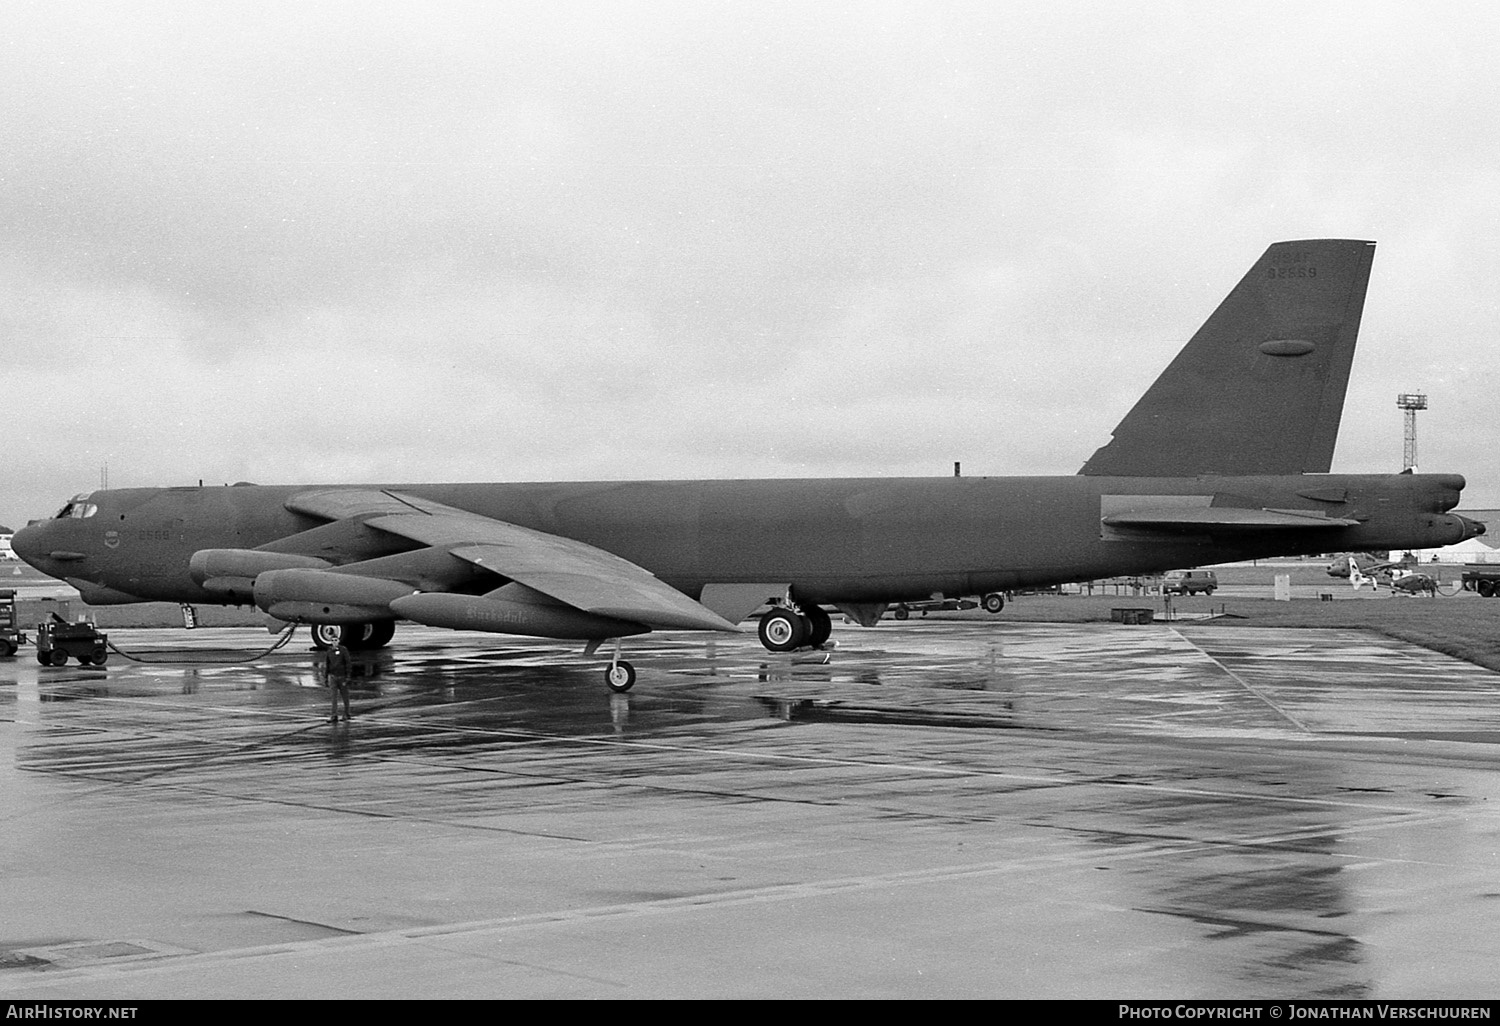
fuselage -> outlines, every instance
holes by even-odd
[[[1441,546],[1478,534],[1477,525],[1451,513],[1465,483],[1461,476],[1408,474],[1158,478],[1088,476],[799,480],[795,479],[481,484],[409,484],[376,486],[436,501],[493,519],[585,542],[635,563],[692,597],[712,583],[787,582],[801,601],[821,603],[884,602],[991,592],[1283,554]],[[287,498],[320,486],[237,486],[103,490],[79,497],[56,518],[31,524],[13,539],[14,550],[36,568],[74,584],[91,603],[150,601],[224,603],[225,595],[205,590],[188,572],[193,553],[211,548],[310,551],[343,565],[403,551],[399,543],[377,552],[307,533],[326,523],[286,509]],[[1300,512],[1357,522],[1355,526],[1165,534],[1113,530],[1101,522],[1108,512],[1165,502]]]

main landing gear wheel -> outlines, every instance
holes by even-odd
[[[396,623],[393,619],[375,622],[368,642],[371,648],[380,648],[388,644],[393,638],[396,628]]]
[[[633,686],[636,681],[636,672],[631,663],[618,659],[605,669],[605,676],[606,684],[612,692],[619,693],[628,692]]]
[[[806,644],[814,648],[820,648],[828,641],[831,636],[833,625],[829,614],[820,607],[815,605],[808,605],[804,613],[804,618],[807,622],[809,629]]]
[[[339,641],[346,647],[354,651],[366,651],[380,648],[387,644],[394,635],[395,621],[383,620],[372,622],[344,625],[340,632]]]
[[[997,614],[1003,610],[1005,602],[1004,595],[1000,593],[990,593],[983,596],[982,601],[982,605],[985,611],[993,614]]]
[[[397,626],[393,620],[376,621],[341,625],[333,624],[315,624],[311,626],[312,643],[317,650],[326,650],[340,644],[352,651],[366,651],[380,648],[389,643]]]
[[[764,647],[771,652],[791,652],[801,647],[806,643],[810,630],[807,621],[800,615],[786,608],[774,608],[762,618],[758,630],[759,639]]]

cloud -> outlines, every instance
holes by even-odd
[[[1468,504],[1500,505],[1486,472],[1497,257],[1493,251],[1497,15],[1484,5],[1318,4],[1288,23],[1260,5],[651,3],[19,5],[0,57],[6,154],[0,158],[0,328],[11,345],[12,437],[49,455],[12,470],[0,518],[21,521],[96,483],[102,463],[120,486],[244,479],[314,481],[949,473],[1073,473],[1268,243],[1285,237],[1355,237],[1380,241],[1336,469],[1390,470],[1401,449],[1395,391],[1429,387],[1422,466],[1470,473]]]

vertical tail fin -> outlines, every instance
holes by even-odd
[[[1167,476],[1326,473],[1331,465],[1374,249],[1373,242],[1350,240],[1310,240],[1273,243],[1117,427],[1110,442],[1096,451],[1079,473],[1098,476]]]
[[[1373,591],[1378,591],[1374,580],[1366,577],[1359,567],[1356,558],[1350,555],[1349,560],[1350,579],[1353,590],[1357,591],[1366,583],[1370,583]]]

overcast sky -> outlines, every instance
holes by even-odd
[[[1396,472],[1403,453],[1398,391],[1426,390],[1432,407],[1419,418],[1420,468],[1468,475],[1464,507],[1499,507],[1497,330],[1500,326],[1500,16],[1494,3],[767,2],[74,3],[9,1],[0,34],[0,331],[4,331],[8,453],[0,480],[0,524],[51,515],[68,495],[110,485],[951,474],[1073,474],[1271,241],[1339,236],[1379,242],[1334,470]]]

